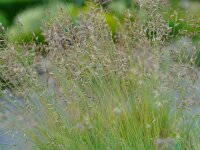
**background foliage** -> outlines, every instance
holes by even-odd
[[[47,11],[53,14],[55,10],[56,3],[59,3],[71,11],[69,13],[73,16],[77,16],[81,9],[84,9],[86,1],[84,0],[50,0],[52,1],[46,0],[0,0],[0,21],[5,27],[9,27],[8,31],[8,37],[10,41],[21,41],[21,39],[26,40],[24,41],[29,41],[31,36],[33,32],[41,38],[42,40],[40,27],[42,20],[47,18]],[[128,0],[115,0],[103,6],[108,10],[107,15],[107,20],[114,33],[116,26],[116,21],[113,19],[114,17],[123,18],[123,14],[126,10],[128,8],[134,11],[138,10],[137,5],[133,5],[138,1]],[[196,14],[196,17],[199,18],[200,16],[200,9],[198,9],[200,6],[199,1],[190,1],[190,8],[186,11],[190,11],[188,12],[182,11],[181,14],[178,14],[178,17],[182,18],[183,17],[189,17],[189,14],[192,13]],[[176,23],[176,27],[174,30],[173,34],[177,34],[179,29],[184,28],[189,31],[194,30],[189,26],[189,22],[185,21],[186,22],[177,21],[179,22],[175,22],[171,19],[170,26],[174,27]],[[182,0],[173,0],[171,3],[171,7],[175,9],[179,8],[183,10],[182,4]],[[174,12],[169,12],[168,17]],[[103,0],[98,0],[101,2]],[[197,39],[200,37],[198,35]]]

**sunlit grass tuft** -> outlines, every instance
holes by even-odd
[[[19,100],[13,103],[17,109],[11,112],[8,116],[8,120],[15,123],[13,128],[23,133],[27,139],[32,143],[33,149],[49,150],[84,149],[109,149],[136,149],[140,150],[147,149],[198,149],[199,145],[198,141],[196,140],[198,128],[196,116],[185,118],[184,110],[180,108],[175,97],[170,90],[180,90],[184,96],[184,90],[181,86],[179,80],[182,68],[185,72],[185,76],[189,78],[188,73],[193,71],[191,60],[184,62],[178,58],[174,61],[170,56],[170,51],[166,49],[173,37],[170,36],[171,30],[168,23],[162,16],[160,12],[165,10],[163,6],[152,1],[147,5],[139,5],[139,15],[137,16],[128,10],[122,23],[116,19],[117,27],[115,35],[112,33],[105,16],[105,10],[99,6],[92,5],[84,12],[79,17],[78,21],[73,21],[65,11],[61,8],[57,17],[49,20],[42,26],[45,43],[37,43],[37,38],[31,43],[21,45],[15,43],[7,44],[6,48],[1,52],[0,59],[2,73],[0,74],[9,86],[2,86],[10,90],[14,97],[20,96],[24,104],[18,105]],[[162,63],[166,63],[166,68],[162,67]],[[7,98],[12,102],[12,98]]]

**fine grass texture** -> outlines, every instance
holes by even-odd
[[[187,91],[180,82],[180,80],[188,81],[188,89],[195,81],[195,52],[187,53],[180,51],[177,52],[166,48],[170,43],[176,40],[172,34],[173,30],[169,25],[169,22],[163,16],[168,8],[166,4],[164,4],[152,1],[147,4],[138,5],[137,15],[131,11],[127,11],[124,20],[121,22],[116,19],[117,25],[116,33],[112,33],[105,17],[105,11],[100,5],[89,4],[85,11],[81,13],[77,20],[71,19],[64,9],[59,8],[57,17],[48,20],[42,26],[43,34],[46,40],[44,43],[38,43],[37,37],[33,37],[33,42],[24,44],[10,43],[4,40],[5,45],[0,53],[0,72],[1,86],[2,90],[1,95],[5,95],[5,89],[11,90],[13,95],[22,99],[14,101],[8,98],[8,102],[12,103],[16,109],[8,107],[2,109],[8,109],[11,113],[6,115],[6,130],[16,129],[14,130],[24,133],[24,137],[32,144],[31,149],[48,150],[85,149],[98,150],[125,149],[129,150],[180,149],[200,149],[200,144],[198,138],[198,115],[185,115],[186,107],[182,107],[182,102],[177,101],[175,95],[170,91],[179,91],[182,99]],[[183,101],[184,104],[189,101]],[[186,32],[183,36],[187,36]]]

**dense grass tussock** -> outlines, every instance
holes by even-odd
[[[18,131],[23,132],[34,149],[48,150],[63,149],[136,149],[140,150],[145,149],[199,149],[200,146],[197,133],[198,129],[196,116],[185,117],[183,108],[178,109],[179,105],[175,98],[170,94],[170,90],[175,90],[183,92],[182,97],[184,97],[184,92],[179,81],[182,79],[186,81],[190,81],[190,77],[195,73],[195,66],[193,62],[196,55],[192,53],[186,60],[182,58],[182,53],[175,56],[170,51],[165,49],[174,38],[171,34],[172,30],[169,26],[168,22],[162,16],[159,9],[165,10],[162,5],[154,3],[148,8],[141,6],[139,11],[141,14],[137,16],[128,11],[123,22],[118,21],[118,27],[116,33],[113,34],[110,30],[103,9],[98,6],[92,6],[79,16],[78,21],[72,20],[63,9],[59,9],[59,15],[55,18],[48,20],[42,27],[44,36],[46,40],[43,44],[37,42],[37,38],[33,37],[33,42],[28,44],[12,44],[5,41],[5,45],[3,49],[0,53],[0,78],[3,89],[11,89],[14,95],[20,97],[24,103],[13,102],[12,99],[7,99],[16,109],[9,107],[1,108],[11,112],[6,117],[6,126],[12,126],[13,121],[15,124],[14,128]],[[177,71],[180,66],[184,69],[185,76],[179,76],[182,72]],[[5,95],[5,90],[2,90],[2,95]],[[143,13],[148,17],[144,18]],[[193,86],[193,82],[189,84]]]

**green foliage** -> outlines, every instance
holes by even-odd
[[[42,6],[27,10],[23,12],[16,17],[14,25],[10,27],[7,34],[8,34],[8,36],[9,40],[13,42],[19,40],[17,41],[22,41],[22,40],[26,41],[30,41],[30,35],[33,33],[38,34],[41,32],[40,29],[41,24],[45,14],[44,9],[45,8]]]
[[[13,42],[18,41],[18,42],[21,41],[27,42],[31,41],[33,32],[40,42],[43,41],[44,41],[44,37],[42,36],[40,26],[41,28],[42,22],[42,21],[47,20],[48,20],[49,17],[53,17],[56,16],[56,6],[61,6],[64,4],[60,3],[53,3],[47,5],[35,7],[31,9],[30,8],[17,15],[14,21],[14,24],[8,29],[7,36],[9,40],[9,41]],[[66,8],[71,15],[74,19],[79,13],[79,8],[75,8],[74,5],[67,4],[64,8],[66,11]]]
[[[37,0],[0,0],[0,4],[10,3],[21,2],[26,2],[35,1],[39,1]]]
[[[3,25],[3,26],[7,26],[8,25],[8,21],[7,17],[4,13],[0,11],[0,20]]]

